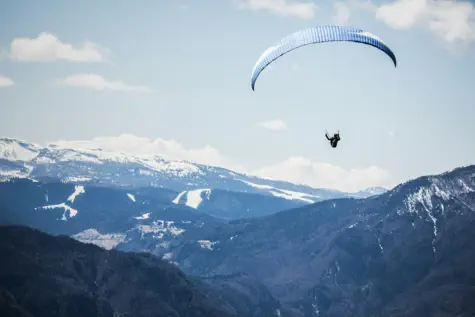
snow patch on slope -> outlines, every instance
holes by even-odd
[[[85,193],[85,191],[84,186],[78,185],[75,186],[75,191],[68,197],[67,201],[71,201],[69,202],[74,203],[74,201],[76,198],[78,196]]]
[[[211,191],[210,189],[198,189],[200,190],[196,190],[188,191],[187,196],[187,200],[186,205],[192,208],[197,209],[202,202],[203,201],[202,194],[205,193],[206,195],[206,199],[208,200],[210,199]]]
[[[289,200],[300,200],[311,204],[315,202],[316,200],[309,199],[304,197],[313,197],[318,198],[315,196],[313,196],[306,194],[292,191],[279,189],[280,192],[275,191],[271,190],[270,192],[273,196],[286,199]]]
[[[72,238],[84,243],[87,243],[96,245],[107,250],[110,250],[114,248],[119,244],[126,240],[126,235],[122,233],[117,233],[103,234],[99,233],[96,229],[88,229],[72,236]]]
[[[407,212],[417,214],[422,218],[420,211],[425,211],[427,218],[433,225],[433,249],[435,253],[435,240],[438,234],[437,221],[437,215],[442,215],[445,211],[444,204],[440,203],[436,203],[438,198],[443,202],[453,199],[473,210],[473,208],[465,203],[460,196],[475,191],[467,182],[471,180],[456,179],[458,180],[445,180],[439,177],[429,177],[430,184],[425,186],[421,186],[414,192],[408,195],[404,201],[407,208]],[[422,206],[422,209],[418,209],[417,206]],[[399,211],[400,213],[405,211]]]
[[[76,185],[73,193],[67,198],[66,202],[64,202],[59,204],[49,205],[38,207],[34,209],[36,210],[41,209],[45,210],[60,209],[64,209],[64,212],[62,216],[61,220],[66,221],[68,220],[68,215],[70,219],[71,218],[74,217],[78,214],[78,210],[74,209],[65,203],[68,202],[74,203],[74,201],[78,195],[84,194],[86,192],[85,191],[84,187],[80,185]],[[45,196],[47,202],[49,199],[47,195],[46,198]]]
[[[203,194],[207,195],[206,196],[205,199],[209,200],[211,196],[211,189],[198,189],[196,190],[184,191],[178,194],[176,198],[172,201],[175,204],[179,204],[182,197],[185,196],[187,200],[183,203],[187,206],[196,209],[200,206],[203,201]]]
[[[254,183],[240,179],[238,180],[250,186],[255,188],[264,190],[268,190],[273,196],[290,200],[298,200],[303,201],[307,203],[313,203],[315,202],[320,198],[317,196],[304,193],[287,190],[276,188],[272,186],[267,185],[263,185]]]
[[[461,191],[464,193],[468,193],[473,192],[475,191],[474,188],[473,188],[469,186],[461,179],[458,180],[458,181],[461,187]]]
[[[177,204],[179,204],[180,200],[183,196],[184,195],[188,192],[184,191],[180,193],[176,196],[176,197],[172,202],[172,203]]]
[[[60,209],[60,208],[64,209],[64,212],[61,218],[62,221],[67,221],[68,219],[67,215],[69,215],[69,218],[71,218],[77,215],[78,211],[76,209],[72,208],[64,203],[60,203],[62,204],[50,205],[44,206],[35,208],[35,210],[40,209],[47,210],[56,209]]]
[[[460,195],[466,194],[471,192],[475,192],[475,189],[470,186],[467,182],[462,179],[458,179],[455,181],[447,181],[440,178],[432,177],[428,186],[421,186],[414,192],[408,195],[404,201],[405,204],[409,213],[414,213],[419,214],[417,207],[418,204],[422,205],[426,212],[430,212],[434,209],[433,200],[435,199],[439,199],[443,201],[447,201],[451,199],[457,200],[461,203]],[[443,212],[443,205],[440,205],[442,210]]]
[[[439,189],[435,190],[434,186],[428,187],[430,188],[422,187],[416,192],[411,194],[407,197],[405,202],[407,206],[410,213],[414,213],[418,214],[417,204],[421,204],[426,212],[430,220],[433,224],[433,231],[434,237],[432,241],[433,249],[435,253],[435,240],[437,236],[437,219],[433,213],[433,207],[432,200],[433,196],[440,197],[443,199],[447,199],[448,197],[445,192]]]
[[[128,198],[132,201],[135,202],[136,202],[135,196],[129,193],[127,193]]]
[[[135,219],[140,220],[144,220],[149,219],[150,215],[150,213],[146,213],[142,214],[142,215],[138,217],[134,217]]]

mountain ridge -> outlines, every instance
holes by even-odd
[[[475,278],[472,267],[475,260],[475,248],[471,243],[475,237],[475,164],[438,174],[419,177],[403,183],[384,193],[361,199],[354,197],[338,197],[279,211],[259,217],[247,217],[228,221],[216,219],[199,211],[203,201],[212,201],[221,194],[228,203],[239,196],[229,191],[199,189],[192,193],[189,202],[190,189],[183,192],[162,188],[117,188],[67,183],[52,183],[22,179],[0,183],[0,207],[12,208],[10,215],[35,218],[39,225],[47,223],[52,231],[60,229],[59,223],[63,223],[71,229],[68,233],[78,240],[101,245],[106,249],[152,253],[176,265],[190,276],[206,277],[225,276],[226,285],[218,280],[215,285],[218,289],[229,284],[239,290],[242,281],[257,281],[270,291],[271,296],[291,311],[290,316],[320,317],[365,316],[382,317],[454,316],[467,317],[475,312],[469,301],[475,294]],[[75,214],[63,207],[48,209],[42,208],[63,203],[79,212]],[[257,307],[246,297],[238,302]],[[418,292],[424,294],[420,303],[413,299]],[[241,199],[241,206],[246,206],[251,196]],[[233,279],[243,273],[248,277],[238,281]],[[234,298],[223,297],[231,306]],[[229,204],[220,210],[228,210]],[[30,200],[22,199],[27,194]],[[232,199],[225,198],[232,193]]]
[[[0,226],[0,254],[2,261],[0,268],[0,311],[7,316],[17,317],[90,316],[106,317],[121,316],[151,317],[156,316],[181,316],[196,317],[200,316],[235,317],[246,315],[251,316],[279,316],[282,307],[259,282],[243,275],[233,277],[217,277],[211,281],[197,277],[188,277],[174,265],[145,253],[127,253],[114,250],[105,250],[93,245],[85,244],[66,236],[52,236],[33,228],[22,226]],[[242,307],[246,303],[252,303],[259,314],[247,315],[249,307]]]
[[[211,188],[241,192],[250,192],[270,195],[300,202],[304,204],[331,198],[348,196],[362,198],[381,193],[387,190],[380,187],[371,188],[353,193],[346,193],[331,189],[315,188],[302,184],[296,184],[286,181],[264,178],[244,173],[240,173],[224,168],[199,164],[188,161],[175,161],[166,159],[158,155],[132,155],[108,151],[100,149],[68,148],[52,144],[43,146],[12,138],[0,138],[0,178],[5,180],[14,177],[19,177],[37,179],[48,177],[58,178],[65,182],[80,183],[95,183],[99,185],[129,187],[160,187],[169,188],[180,192],[194,190]]]
[[[204,276],[245,272],[264,283],[278,300],[297,309],[305,316],[323,316],[327,317],[348,316],[434,316],[437,312],[442,314],[444,300],[455,301],[454,293],[462,297],[449,311],[468,311],[457,316],[471,316],[475,309],[468,301],[475,288],[475,276],[470,268],[475,261],[475,246],[469,245],[475,237],[475,233],[472,228],[475,223],[475,164],[437,175],[423,176],[399,185],[384,194],[363,199],[343,198],[328,200],[279,212],[257,219],[240,219],[221,226],[215,233],[204,238],[214,247],[203,249],[191,244],[185,244],[172,251],[172,258],[185,272]],[[423,304],[413,300],[417,289],[427,292]],[[426,305],[434,301],[440,304],[431,307]],[[445,281],[442,288],[436,280]]]

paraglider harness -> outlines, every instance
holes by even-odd
[[[339,131],[338,129],[338,133],[334,134],[334,136],[330,138],[328,135],[328,132],[325,132],[325,137],[326,135],[327,140],[329,140],[332,147],[334,148],[338,147],[337,146],[338,141],[340,141]]]

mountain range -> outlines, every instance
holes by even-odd
[[[475,276],[472,268],[475,261],[475,248],[472,243],[475,238],[475,166],[469,166],[438,175],[421,177],[400,185],[385,193],[364,199],[346,198],[333,199],[274,213],[258,218],[247,218],[228,221],[216,218],[190,207],[172,203],[175,192],[159,188],[142,188],[130,193],[128,189],[15,179],[0,184],[0,223],[31,226],[53,234],[67,234],[80,241],[98,245],[106,249],[152,253],[174,264],[190,276],[201,276],[199,284],[204,288],[210,280],[226,289],[236,284],[235,278],[256,282],[264,297],[279,304],[281,316],[470,316],[475,313],[475,307],[471,305],[475,290]],[[252,297],[247,294],[239,303],[252,301]],[[240,296],[229,295],[226,300],[231,302]]]
[[[353,193],[346,193],[334,190],[313,188],[309,186],[294,184],[283,181],[266,179],[236,172],[223,168],[198,164],[186,161],[172,161],[157,155],[145,156],[111,152],[101,149],[77,149],[66,148],[53,144],[43,146],[11,138],[0,138],[0,179],[7,180],[13,177],[26,177],[37,180],[52,178],[66,182],[131,188],[146,187],[155,187],[171,189],[178,192],[177,202],[196,206],[198,201],[211,197],[210,190],[217,189],[228,191],[263,194],[289,200],[301,205],[332,198],[347,197],[354,197],[363,198],[384,192],[385,188],[375,187]]]
[[[222,226],[214,233],[205,238],[213,248],[203,249],[190,242],[186,243],[175,249],[170,256],[186,273],[204,276],[247,272],[266,285],[278,300],[294,309],[293,316],[321,316],[329,317],[348,316],[471,316],[475,314],[473,299],[475,295],[475,243],[475,166],[470,166],[439,175],[421,177],[403,184],[383,194],[365,199],[344,198],[325,201],[277,213],[258,219],[236,220]]]
[[[0,163],[5,181],[0,183],[0,224],[26,225],[54,235],[68,235],[78,241],[97,245],[107,250],[150,253],[171,263],[185,273],[201,291],[226,303],[224,309],[240,316],[280,316],[313,317],[360,316],[383,317],[422,316],[465,317],[474,315],[475,277],[475,247],[472,242],[475,238],[475,166],[461,167],[439,175],[423,176],[399,185],[392,189],[361,196],[252,177],[222,169],[184,162],[200,169],[194,185],[186,184],[191,176],[182,176],[161,170],[145,181],[134,174],[125,177],[121,175],[134,166],[140,170],[146,167],[140,158],[126,156],[128,161],[105,159],[102,151],[61,149],[51,146],[44,148],[12,140],[8,145],[3,147],[3,159]],[[281,191],[293,191],[293,197],[320,194],[314,202],[275,197],[276,187]],[[26,159],[11,143],[27,149],[31,146],[40,150]],[[73,152],[102,161],[70,160]],[[52,158],[51,163],[36,163],[46,155]],[[68,159],[62,160],[56,151],[63,153]],[[247,307],[247,311],[236,311],[237,307]],[[165,165],[175,163],[160,158]],[[227,179],[218,184],[215,179]]]

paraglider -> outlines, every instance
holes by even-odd
[[[327,25],[329,26],[319,26],[302,30],[294,33],[282,39],[277,43],[269,47],[263,52],[252,70],[251,83],[252,90],[254,90],[257,79],[262,71],[275,60],[291,51],[303,46],[311,44],[330,42],[341,41],[354,42],[369,45],[382,51],[391,58],[396,68],[397,64],[396,57],[389,47],[378,37],[361,29],[351,27]]]
[[[358,28],[343,26],[325,25],[310,28],[298,31],[283,38],[278,42],[265,50],[258,59],[252,71],[251,78],[251,87],[254,92],[255,85],[258,78],[262,71],[269,65],[280,57],[296,49],[306,45],[329,42],[353,42],[368,45],[376,48],[385,53],[392,61],[395,67],[397,67],[397,61],[395,55],[382,39],[375,35]],[[325,135],[331,146],[336,148],[340,139],[339,132],[330,137],[327,132]]]
[[[338,133],[334,134],[334,136],[330,138],[327,132],[325,133],[326,139],[330,141],[330,145],[334,148],[336,148],[338,143],[341,139],[340,140],[339,130]]]

